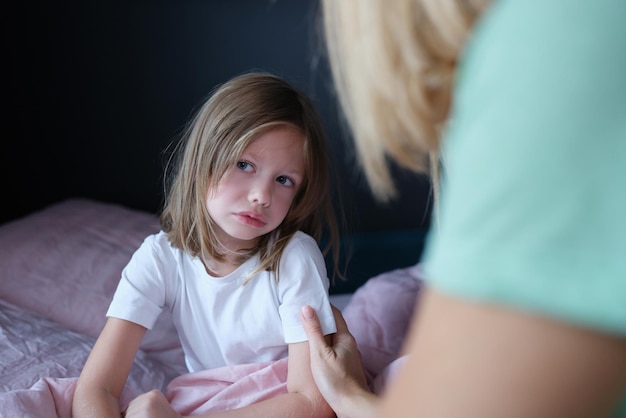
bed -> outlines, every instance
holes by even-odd
[[[155,215],[114,204],[85,199],[68,199],[0,226],[0,416],[70,417],[72,395],[76,379],[105,321],[105,313],[123,268],[146,235],[158,231],[159,223]],[[144,339],[131,371],[121,403],[125,403],[138,394],[154,389],[162,390],[181,414],[194,414],[239,407],[285,392],[286,361],[231,367],[190,374],[185,371],[182,353],[171,318],[165,312]],[[331,295],[332,302],[341,308],[348,324],[358,341],[373,389],[380,391],[403,359],[398,359],[401,345],[421,284],[419,265],[414,265],[383,272],[370,279],[353,292]]]

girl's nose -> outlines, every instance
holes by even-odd
[[[268,181],[257,181],[250,190],[249,195],[249,200],[252,204],[257,205],[264,207],[268,207],[271,203],[271,183]]]

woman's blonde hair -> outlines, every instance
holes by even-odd
[[[175,150],[177,159],[172,171],[166,173],[167,188],[164,209],[161,215],[161,225],[172,245],[204,260],[215,259],[223,262],[227,252],[217,238],[216,227],[206,208],[207,193],[215,187],[228,169],[234,166],[248,145],[262,134],[280,125],[289,124],[300,129],[304,137],[304,149],[305,171],[303,181],[285,218],[278,228],[262,237],[256,247],[242,250],[237,254],[239,263],[259,252],[261,264],[249,277],[263,270],[278,271],[281,254],[291,237],[299,230],[311,235],[319,242],[323,232],[329,236],[329,246],[334,246],[337,260],[338,228],[329,190],[326,140],[318,114],[309,98],[278,77],[267,73],[255,72],[235,77],[215,90],[191,120]]]
[[[487,5],[488,0],[373,0],[367,1],[323,0],[323,13],[326,41],[333,77],[343,111],[356,143],[356,148],[368,182],[377,197],[384,200],[394,195],[396,191],[390,173],[387,158],[392,158],[400,165],[417,172],[427,171],[431,157],[431,170],[437,171],[440,132],[448,115],[456,65],[463,46],[475,21]]]

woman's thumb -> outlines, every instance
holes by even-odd
[[[308,305],[304,305],[301,310],[301,318],[304,329],[310,344],[311,348],[318,347],[325,345],[326,342],[323,335],[319,320],[315,311],[312,307]]]

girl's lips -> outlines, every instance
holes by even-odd
[[[239,221],[247,225],[255,227],[260,228],[266,225],[265,220],[263,216],[257,213],[251,212],[238,212],[240,213],[235,213],[235,215]]]

